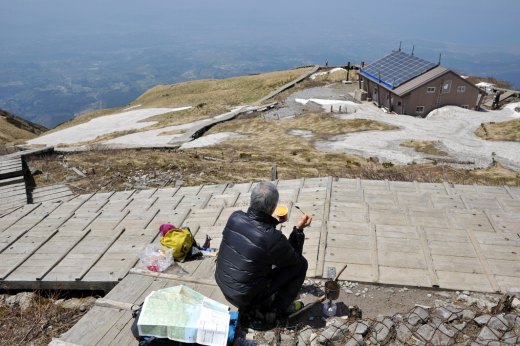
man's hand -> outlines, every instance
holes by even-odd
[[[296,225],[296,227],[298,230],[302,230],[310,225],[312,221],[312,217],[310,215],[304,214],[306,215],[302,215],[300,219]]]

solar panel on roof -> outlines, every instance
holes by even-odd
[[[438,65],[435,64],[400,51],[395,51],[387,56],[369,65],[361,70],[362,74],[377,81],[379,81],[392,89],[420,75],[433,68]]]

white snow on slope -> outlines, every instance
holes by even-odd
[[[95,118],[87,122],[46,135],[27,141],[28,144],[43,144],[47,145],[70,144],[76,144],[87,141],[93,140],[99,136],[119,131],[123,131],[143,128],[155,124],[157,121],[145,122],[140,121],[156,115],[188,109],[192,107],[180,107],[178,108],[149,108],[145,109],[131,110],[119,113]]]
[[[433,141],[438,142],[442,150],[447,151],[450,159],[462,162],[473,162],[470,167],[485,167],[491,163],[493,152],[499,162],[513,169],[520,169],[520,143],[505,141],[490,141],[484,140],[474,134],[480,123],[507,121],[518,115],[514,110],[513,104],[500,111],[481,112],[463,109],[455,106],[448,106],[432,111],[425,119],[402,115],[394,115],[386,114],[376,107],[364,102],[363,109],[354,114],[337,115],[342,119],[369,119],[387,123],[400,127],[396,131],[368,131],[336,136],[329,140],[314,142],[317,149],[328,152],[348,152],[362,156],[366,158],[376,157],[383,161],[388,161],[399,164],[407,164],[413,162],[424,162],[430,155],[417,152],[411,148],[406,148],[399,146],[402,142],[410,139],[420,141]],[[373,109],[365,113],[366,107]]]
[[[167,146],[172,139],[183,135],[182,133],[165,135],[164,133],[176,131],[186,130],[190,128],[206,122],[206,119],[179,125],[170,126],[158,129],[150,130],[121,136],[103,142],[104,145],[109,145],[112,147],[130,148],[145,147],[154,147]]]
[[[316,78],[316,77],[320,76],[334,73],[338,71],[345,71],[346,73],[346,70],[342,68],[334,68],[329,71],[319,72],[317,72],[313,74],[309,77],[311,80],[315,80]]]

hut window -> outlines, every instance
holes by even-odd
[[[397,104],[399,106],[401,106],[401,101],[398,101]]]
[[[444,82],[442,88],[442,93],[450,93],[451,87],[451,80],[447,80],[445,81]]]
[[[420,114],[424,112],[424,106],[417,106],[416,109],[416,113]]]
[[[467,105],[462,105],[461,107],[465,109],[469,109],[469,106]]]
[[[427,89],[427,93],[435,93],[435,89],[437,88],[434,87],[428,87]]]
[[[466,89],[466,88],[463,84],[462,86],[458,86],[457,88],[457,92],[460,93],[464,93]]]

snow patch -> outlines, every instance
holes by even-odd
[[[102,135],[108,134],[119,131],[124,131],[144,128],[158,122],[156,121],[140,122],[150,117],[171,112],[182,111],[192,107],[180,107],[178,108],[151,108],[127,111],[110,115],[95,118],[87,122],[27,141],[28,144],[43,144],[47,145],[70,144],[76,144],[82,142],[93,140]]]
[[[342,68],[334,68],[329,71],[319,72],[317,72],[313,74],[309,77],[312,80],[314,80],[319,76],[331,74],[340,71],[345,71],[346,73],[346,70]]]
[[[291,135],[304,138],[310,138],[314,136],[313,132],[312,131],[304,130],[292,129],[288,131],[288,134]]]

